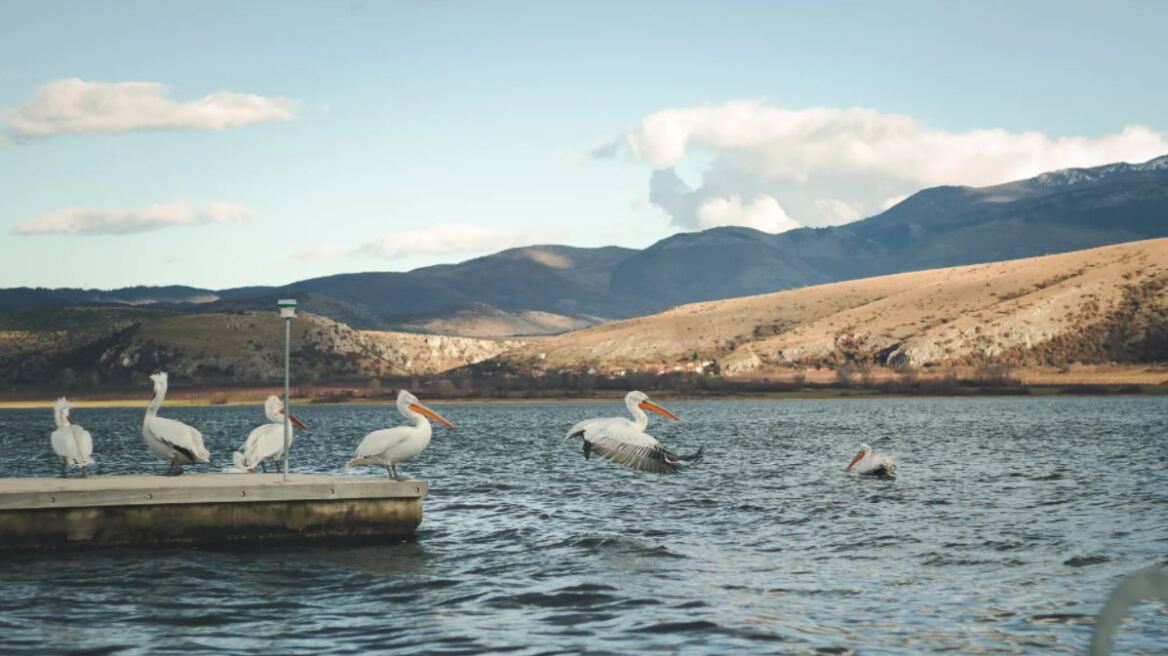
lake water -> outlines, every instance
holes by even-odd
[[[416,541],[379,547],[125,550],[0,558],[0,652],[113,654],[348,653],[630,653],[650,650],[691,653],[1083,653],[1092,621],[1111,587],[1132,570],[1168,562],[1168,398],[977,399],[714,401],[665,402],[683,421],[668,425],[654,418],[649,430],[680,452],[706,446],[706,460],[677,476],[650,475],[583,458],[578,442],[563,442],[565,429],[584,417],[623,414],[623,404],[479,404],[438,406],[459,429],[437,430],[429,450],[401,471],[430,480],[431,491]],[[293,447],[294,470],[337,473],[365,432],[400,422],[392,406],[306,406],[294,410],[311,428]],[[141,410],[78,409],[73,418],[93,433],[102,473],[161,471],[164,467],[140,442]],[[0,476],[51,476],[57,470],[49,448],[51,410],[0,410]],[[204,432],[217,471],[263,414],[260,408],[164,408],[163,415],[189,422]],[[1117,639],[1116,653],[1167,653],[1168,610],[1147,603],[1137,608]],[[861,480],[841,472],[863,440],[898,458],[898,481]],[[365,468],[354,475],[385,475]]]

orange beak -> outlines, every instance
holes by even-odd
[[[864,454],[863,450],[858,452],[849,465],[845,468],[845,472],[849,471],[863,458]]]
[[[647,400],[640,403],[639,406],[642,410],[649,411],[674,421],[678,421],[680,418],[668,410],[650,401]]]
[[[456,428],[453,424],[434,411],[420,404],[410,404],[410,409],[427,417],[432,420],[449,428]]]
[[[295,416],[287,415],[289,419],[291,424],[298,429],[306,431],[309,430],[307,426],[297,418]],[[282,409],[279,414],[285,415],[286,414]]]

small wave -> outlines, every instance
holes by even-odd
[[[702,620],[697,621],[679,622],[665,622],[642,626],[632,629],[634,632],[643,633],[658,633],[662,634],[679,633],[683,633],[695,631],[706,631],[720,629],[720,625],[713,622]]]
[[[1086,556],[1076,556],[1066,560],[1062,564],[1072,567],[1085,567],[1111,561],[1110,557],[1099,555],[1088,555]]]
[[[1038,614],[1027,617],[1026,621],[1037,624],[1060,624],[1076,626],[1087,626],[1095,624],[1095,617],[1091,615],[1079,613],[1051,613],[1047,614]]]

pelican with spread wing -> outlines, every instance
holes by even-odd
[[[449,428],[455,428],[453,424],[434,411],[420,403],[416,396],[403,389],[398,394],[396,403],[398,411],[406,418],[414,422],[414,426],[402,426],[374,431],[368,434],[358,446],[352,459],[347,463],[346,467],[368,465],[384,467],[388,475],[395,480],[400,480],[396,469],[397,465],[418,455],[427,447],[431,440],[432,428],[429,419]]]
[[[86,477],[86,468],[93,466],[95,462],[92,456],[93,448],[92,438],[89,432],[71,421],[69,414],[72,405],[66,398],[62,397],[57,400],[54,407],[54,417],[57,428],[51,435],[51,446],[61,462],[61,478],[67,477],[67,468],[71,466],[81,468],[81,477]]]
[[[618,417],[589,419],[578,423],[569,430],[565,439],[581,438],[586,460],[593,452],[615,463],[641,470],[658,473],[677,473],[685,463],[693,463],[701,460],[704,447],[692,454],[678,455],[666,448],[655,438],[645,432],[648,422],[647,410],[674,421],[680,420],[674,413],[651,401],[647,395],[639,391],[632,391],[625,396],[625,403],[633,419]]]
[[[178,475],[183,472],[182,465],[210,462],[210,455],[204,444],[202,434],[193,427],[178,421],[157,416],[158,411],[164,401],[168,386],[168,373],[160,372],[150,376],[154,386],[154,396],[147,409],[143,422],[142,431],[145,443],[152,452],[171,463],[166,475]]]

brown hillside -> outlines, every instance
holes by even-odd
[[[1158,239],[1050,256],[902,274],[804,288],[756,296],[686,305],[655,315],[598,326],[541,341],[502,356],[501,360],[525,367],[553,369],[588,366],[603,370],[690,367],[714,360],[724,374],[764,372],[791,366],[834,365],[851,362],[907,366],[995,363],[1060,365],[1069,362],[1143,362],[1168,360],[1168,239]]]

